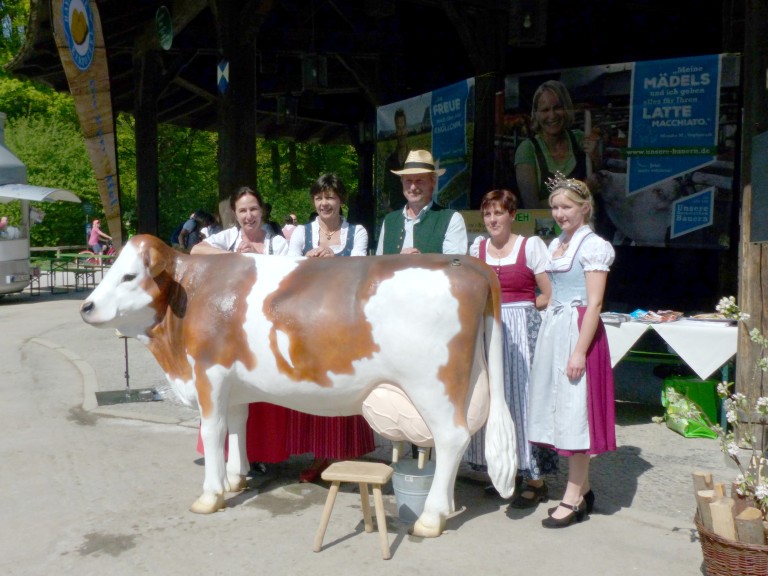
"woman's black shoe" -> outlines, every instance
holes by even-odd
[[[586,505],[586,513],[591,514],[594,508],[595,496],[591,489],[586,493],[584,494],[583,498]]]
[[[566,516],[560,519],[553,518],[551,515],[542,520],[542,526],[546,528],[563,528],[582,521],[586,516],[586,510],[577,505],[572,506],[562,501],[559,505],[572,511]]]
[[[588,492],[583,495],[583,498],[585,505],[586,514],[591,514],[594,508],[595,496],[591,488]],[[551,515],[553,514],[557,507],[553,507],[548,509],[548,514]]]
[[[491,484],[484,487],[484,493],[487,497],[500,498],[502,498],[500,494],[493,484]]]
[[[492,484],[485,486],[484,491],[485,495],[489,497],[501,498],[501,496],[497,489]],[[523,477],[520,475],[516,475],[515,480],[515,487],[513,493],[518,493],[519,489],[523,482]]]
[[[536,487],[529,484],[521,488],[523,490],[517,494],[510,504],[510,507],[517,509],[526,509],[536,507],[540,502],[544,502],[548,501],[548,488],[545,482],[540,486]],[[531,494],[533,496],[526,496],[527,493]]]

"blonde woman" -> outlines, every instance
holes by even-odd
[[[550,447],[569,459],[567,487],[561,503],[548,511],[550,515],[541,522],[545,528],[564,528],[582,520],[592,511],[594,496],[589,484],[589,464],[592,456],[616,449],[613,377],[606,333],[600,318],[609,267],[614,259],[614,251],[610,244],[595,234],[589,224],[594,210],[592,194],[584,182],[557,174],[547,184],[552,215],[562,232],[549,246],[550,262],[547,269],[552,285],[552,298],[546,310],[538,336],[533,364],[529,397],[529,441]]]

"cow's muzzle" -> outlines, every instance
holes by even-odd
[[[93,301],[86,301],[81,304],[80,309],[80,313],[83,318],[87,315],[94,309],[95,305]]]

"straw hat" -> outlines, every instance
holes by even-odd
[[[445,168],[440,168],[436,169],[435,163],[431,153],[425,150],[414,150],[409,153],[401,170],[390,170],[393,174],[401,175],[427,173],[435,173],[439,176],[445,174]]]

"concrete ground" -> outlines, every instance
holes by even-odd
[[[438,539],[414,539],[399,520],[390,483],[384,495],[392,560],[381,560],[377,535],[364,533],[359,496],[349,486],[342,486],[320,554],[311,549],[329,486],[297,483],[298,473],[312,458],[309,454],[270,468],[266,475],[253,477],[249,491],[228,496],[228,509],[210,516],[196,515],[187,510],[202,489],[203,462],[195,450],[198,416],[169,395],[161,371],[148,351],[135,340],[127,340],[130,387],[157,389],[164,400],[98,407],[95,393],[126,390],[124,342],[112,332],[94,329],[81,321],[77,309],[87,292],[34,296],[23,294],[0,299],[0,487],[0,573],[9,575],[72,574],[84,575],[293,574],[387,575],[474,574],[561,574],[582,575],[669,574],[691,576],[703,574],[702,552],[692,519],[695,507],[690,478],[695,470],[711,471],[717,480],[729,481],[734,475],[713,440],[686,439],[651,421],[661,407],[618,401],[618,451],[594,459],[591,474],[597,507],[587,521],[559,531],[541,528],[547,505],[528,511],[509,510],[506,501],[485,495],[480,474],[462,468],[456,486],[457,513],[448,520],[446,532]],[[563,493],[566,469],[564,461],[560,474],[549,481],[553,499]],[[369,457],[387,459],[389,450],[383,444]]]

